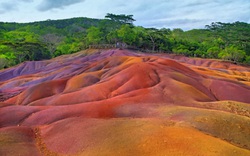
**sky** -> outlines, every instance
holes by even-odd
[[[161,28],[180,28],[184,30],[196,29],[203,28],[213,22],[219,22],[230,23],[238,21],[243,22],[250,23],[250,0],[0,0],[0,22],[15,22],[22,23],[46,20],[49,19],[53,20],[56,19],[64,19],[76,17],[85,17],[102,19],[108,13],[132,15],[136,21],[133,23],[137,26]]]

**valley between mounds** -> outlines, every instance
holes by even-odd
[[[0,71],[0,155],[106,155],[219,155],[250,155],[250,67],[242,66],[217,60],[193,58],[168,54],[149,54],[129,50],[109,49],[111,50],[90,49],[73,54],[60,56],[50,60],[26,62],[14,67]]]

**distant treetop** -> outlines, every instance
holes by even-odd
[[[110,13],[106,13],[108,14],[104,17],[107,18],[113,21],[122,23],[126,24],[130,24],[132,25],[135,20],[134,18],[133,20],[133,15],[128,15],[122,14],[118,15]]]

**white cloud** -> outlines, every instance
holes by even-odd
[[[121,0],[1,0],[0,5],[1,20],[21,22],[45,20],[48,19],[60,19],[76,17],[105,18],[106,13],[125,14],[132,14],[136,20],[135,24],[147,27],[155,27],[160,28],[164,27],[171,28],[181,28],[185,30],[195,28],[204,28],[204,26],[213,22],[236,22],[234,21],[250,22],[250,0],[174,0],[125,0],[127,1]],[[4,5],[1,5],[1,1]],[[12,5],[6,5],[8,4],[14,4]]]
[[[24,2],[25,3],[32,2],[35,0],[9,0],[7,1],[7,0],[5,1],[0,3],[0,14],[9,13],[7,12],[15,11],[19,11],[19,5]]]
[[[11,2],[4,2],[0,4],[1,8],[0,6],[0,14],[3,14],[17,9],[17,5]]]
[[[63,9],[65,7],[78,3],[85,1],[83,0],[43,0],[41,4],[38,6],[38,10],[41,11],[47,11],[53,9]]]

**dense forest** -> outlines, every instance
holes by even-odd
[[[227,23],[215,22],[209,25],[204,26],[204,29],[195,29],[187,31],[177,28],[172,30],[167,28],[158,29],[154,28],[146,28],[133,25],[133,15],[117,15],[108,13],[104,19],[76,18],[61,20],[51,20],[29,23],[10,23],[0,22],[0,69],[15,65],[25,61],[40,60],[49,59],[60,55],[73,53],[87,48],[93,44],[114,44],[118,42],[123,42],[142,51],[173,53],[193,57],[212,58],[232,61],[236,63],[240,62],[241,63],[250,64],[250,24],[241,22]]]

